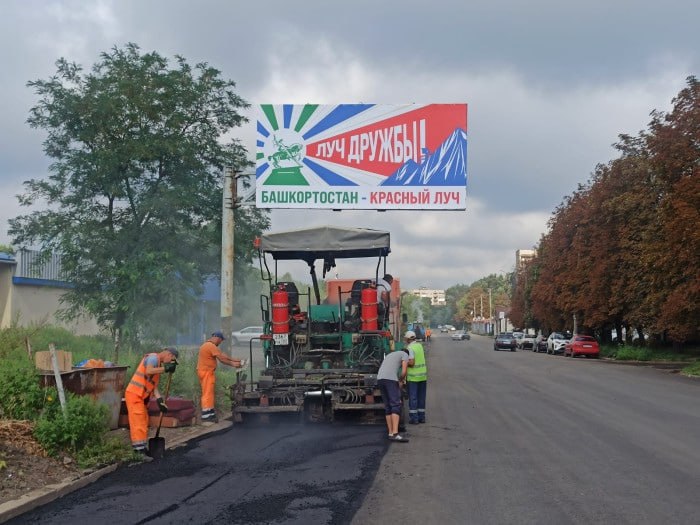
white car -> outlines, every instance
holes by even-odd
[[[547,339],[547,353],[552,355],[557,354],[564,354],[565,346],[569,340],[564,334],[557,332],[552,332]]]
[[[245,344],[249,344],[252,338],[259,338],[264,332],[262,326],[249,326],[233,332],[231,334],[231,345]],[[257,339],[253,341],[254,344],[258,344],[261,342]]]
[[[518,348],[522,350],[526,349],[530,350],[535,351],[536,337],[532,335],[526,333],[518,342]]]

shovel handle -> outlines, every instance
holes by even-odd
[[[167,401],[169,394],[170,387],[173,373],[171,371],[168,376],[168,379],[166,385],[165,396],[164,400]],[[161,410],[158,426],[155,437],[157,439],[159,436],[159,434],[161,427],[164,414]]]

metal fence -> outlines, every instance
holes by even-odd
[[[48,256],[45,260],[40,257],[39,251],[26,249],[20,249],[16,255],[17,265],[15,271],[15,277],[24,278],[58,281],[66,281],[61,265],[61,260],[60,255],[54,253]]]

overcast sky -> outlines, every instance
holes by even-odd
[[[14,196],[22,191],[22,181],[45,176],[48,162],[42,151],[43,132],[27,127],[28,110],[38,101],[25,82],[52,76],[57,58],[64,57],[89,69],[102,51],[131,42],[170,58],[179,53],[191,63],[205,61],[236,82],[239,94],[250,103],[386,103],[469,103],[467,211],[392,211],[386,212],[273,210],[272,231],[329,224],[390,230],[393,248],[387,269],[401,280],[402,287],[444,288],[459,283],[468,284],[490,273],[504,273],[513,270],[516,249],[535,247],[555,207],[589,177],[597,163],[605,163],[617,155],[611,146],[621,133],[636,134],[647,126],[652,109],[667,111],[689,75],[698,75],[700,62],[700,2],[687,0],[589,0],[584,2],[496,0],[368,1],[261,1],[87,0],[81,1],[3,0],[0,6],[0,105],[0,243],[9,243],[7,220],[23,212]],[[249,124],[235,133],[255,156],[255,111],[251,107]],[[355,277],[358,270],[352,263],[339,263],[339,277]]]

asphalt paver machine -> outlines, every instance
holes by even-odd
[[[265,234],[257,240],[261,276],[269,286],[269,294],[263,294],[260,301],[264,332],[262,337],[263,367],[255,381],[251,369],[248,374],[238,374],[239,378],[231,388],[234,422],[242,422],[252,416],[265,420],[272,414],[297,414],[302,421],[332,421],[342,416],[355,415],[357,420],[368,423],[384,421],[383,405],[377,383],[377,372],[384,355],[400,342],[398,317],[400,294],[392,293],[388,305],[378,298],[376,280],[386,272],[386,259],[390,251],[390,234],[385,231],[355,228],[318,227],[307,229]],[[326,281],[328,292],[322,300],[316,269],[317,262],[321,264],[323,279],[336,265],[336,259],[375,258],[376,264],[368,265],[367,274],[375,277],[354,280],[330,281]],[[299,290],[295,283],[277,280],[287,261],[304,261],[309,267],[313,288]]]

